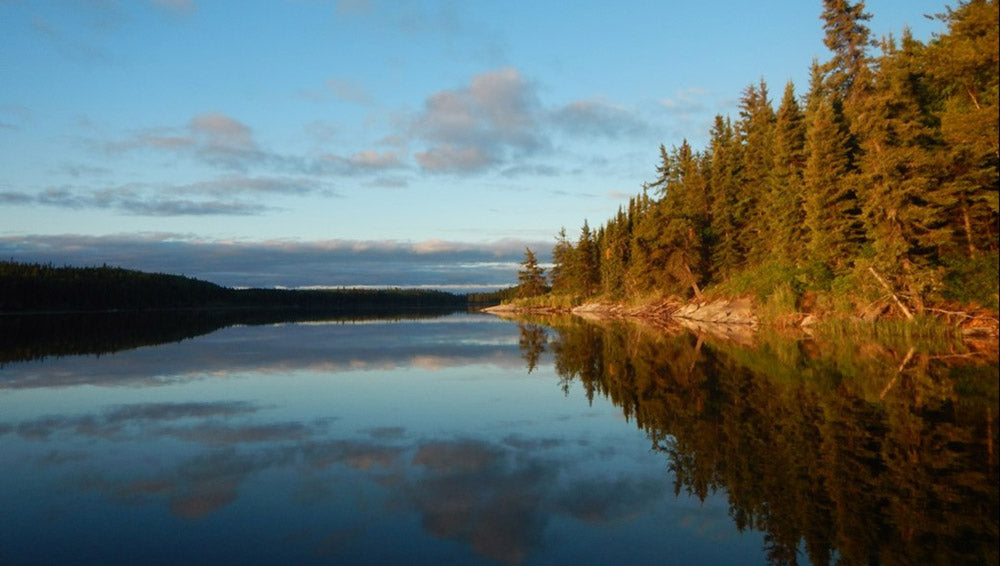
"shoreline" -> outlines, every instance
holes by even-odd
[[[774,321],[764,322],[757,314],[757,307],[750,298],[730,298],[698,301],[681,302],[665,300],[632,306],[620,303],[586,302],[574,307],[547,305],[521,305],[508,303],[482,309],[486,313],[497,315],[512,314],[535,315],[571,315],[583,317],[610,318],[635,318],[660,322],[671,321],[686,325],[728,327],[739,327],[744,331],[754,332],[763,327],[792,328],[807,330],[813,326],[832,319],[825,319],[813,313],[792,313]],[[964,338],[1000,337],[1000,324],[995,313],[972,315],[958,312],[966,318],[956,323],[945,317],[936,317],[942,324],[956,329]],[[854,316],[843,320],[865,324],[872,324],[895,319],[873,318]]]

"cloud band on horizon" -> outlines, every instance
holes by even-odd
[[[551,242],[538,242],[510,239],[484,243],[426,240],[417,242],[345,240],[306,241],[283,240],[223,241],[202,239],[180,234],[136,233],[99,236],[72,234],[56,235],[0,236],[0,257],[22,262],[78,266],[110,265],[143,271],[181,274],[232,287],[347,287],[360,286],[419,287],[455,290],[487,290],[515,284],[518,265],[523,259],[525,248],[530,247],[546,262],[551,253]]]

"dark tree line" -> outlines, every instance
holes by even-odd
[[[319,290],[259,289],[233,289],[185,276],[137,271],[114,267],[56,267],[49,265],[11,262],[0,262],[0,312],[53,311],[89,311],[200,308],[296,309],[338,311],[379,311],[438,307],[465,308],[467,297],[439,291],[404,289],[341,289]]]
[[[871,39],[863,2],[824,0],[822,18],[831,59],[813,64],[808,91],[800,97],[788,82],[775,107],[771,90],[763,79],[742,91],[738,117],[716,116],[707,148],[697,150],[684,141],[678,146],[661,148],[655,179],[596,231],[585,222],[575,242],[560,231],[553,252],[552,293],[615,298],[674,295],[699,298],[705,286],[757,287],[769,294],[779,282],[800,301],[807,292],[829,297],[851,293],[870,302],[872,296],[894,297],[899,308],[918,313],[935,303],[954,301],[997,309],[998,205],[998,8],[996,0],[967,0],[935,16],[947,29],[925,44],[905,30],[899,38]]]

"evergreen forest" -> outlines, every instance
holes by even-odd
[[[737,116],[715,116],[707,148],[693,148],[686,140],[670,148],[661,145],[655,178],[603,225],[595,229],[585,221],[575,242],[562,229],[554,246],[547,301],[637,301],[675,297],[701,300],[705,294],[754,296],[758,302],[783,312],[852,313],[874,308],[882,315],[911,318],[949,309],[998,309],[998,1],[967,0],[932,16],[943,29],[925,44],[904,29],[898,37],[872,38],[863,1],[823,0],[821,19],[831,58],[812,63],[810,84],[803,95],[789,82],[777,97],[764,79],[743,89]]]
[[[0,263],[0,313],[25,312],[59,312],[176,309],[279,309],[336,312],[381,312],[411,309],[443,308],[465,309],[468,301],[465,296],[439,291],[408,289],[323,289],[311,290],[247,288],[235,289],[180,275],[152,273],[107,266],[95,267],[58,267],[9,261]]]

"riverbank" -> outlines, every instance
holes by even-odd
[[[483,311],[499,315],[551,315],[568,314],[585,317],[621,318],[636,318],[662,322],[673,321],[687,325],[741,327],[741,332],[754,331],[762,326],[807,329],[825,322],[838,322],[866,324],[890,320],[894,323],[935,324],[953,328],[964,336],[984,336],[997,337],[1000,333],[997,312],[981,309],[955,309],[933,308],[917,322],[891,318],[886,310],[876,312],[871,309],[848,316],[826,316],[813,312],[791,312],[776,316],[760,317],[761,307],[749,297],[733,297],[697,301],[661,300],[632,304],[596,301],[573,305],[542,300],[516,301],[487,308]]]

